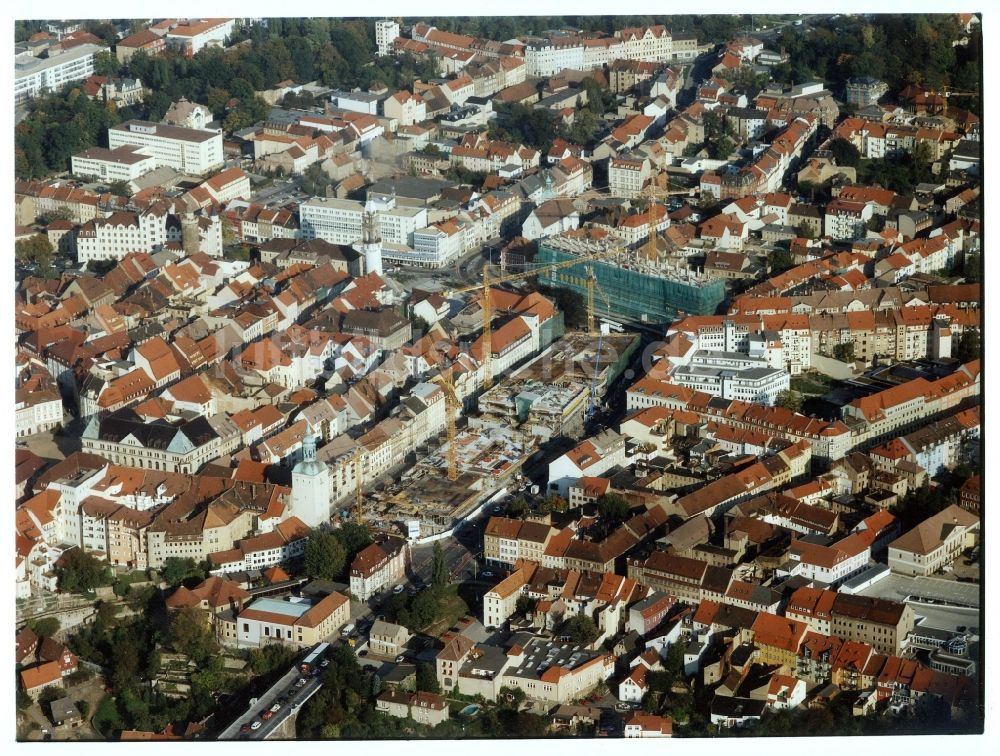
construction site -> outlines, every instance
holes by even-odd
[[[621,321],[645,324],[661,324],[673,321],[681,314],[696,315],[714,314],[726,295],[724,282],[677,265],[676,261],[650,256],[644,248],[624,249],[604,240],[558,236],[540,240],[535,261],[540,266],[539,281],[553,287],[571,290],[585,297],[594,297],[587,288],[589,279],[602,295],[595,301],[595,315]]]
[[[523,437],[546,441],[557,436],[580,437],[588,413],[602,403],[608,387],[619,377],[640,344],[640,338],[633,334],[594,334],[576,332],[568,334],[498,385],[482,394],[478,399],[479,416],[469,420],[472,427],[516,427]]]
[[[403,522],[419,519],[421,535],[431,535],[451,529],[457,521],[467,516],[488,497],[516,480],[523,465],[535,450],[534,445],[519,440],[520,433],[502,428],[469,429],[457,434],[455,440],[456,479],[449,477],[450,444],[446,443],[403,474],[399,481],[380,493],[373,492],[365,495],[365,512],[376,520]]]

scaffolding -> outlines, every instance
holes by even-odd
[[[641,251],[622,251],[595,259],[592,248],[596,243],[583,240],[557,237],[540,242],[536,262],[542,265],[563,264],[543,271],[538,278],[551,286],[571,290],[589,299],[588,279],[592,273],[595,282],[606,296],[607,316],[643,323],[664,323],[675,319],[679,314],[700,315],[714,314],[718,305],[725,299],[725,285],[721,279],[707,279],[692,271],[652,263],[644,259]],[[564,264],[579,257],[579,265]]]

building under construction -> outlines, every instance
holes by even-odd
[[[675,261],[648,260],[643,249],[630,250],[617,248],[607,241],[558,236],[540,241],[535,262],[542,266],[582,258],[579,265],[570,265],[540,272],[539,281],[554,287],[565,288],[587,297],[587,281],[592,271],[599,294],[593,298],[597,316],[607,315],[610,319],[647,324],[669,323],[682,314],[697,315],[714,314],[726,295],[723,280],[708,278],[686,268],[678,269]]]
[[[470,419],[470,424],[481,427],[493,425],[516,428],[525,436],[537,437],[543,441],[558,435],[577,437],[583,430],[587,410],[592,402],[599,405],[603,400],[608,388],[622,373],[640,344],[640,337],[632,333],[595,335],[584,332],[572,332],[560,339],[522,368],[478,398],[480,417]]]

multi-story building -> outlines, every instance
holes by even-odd
[[[235,450],[240,440],[239,432],[234,424],[224,437],[209,420],[203,417],[171,424],[148,424],[131,409],[123,408],[104,417],[92,416],[81,437],[83,450],[103,457],[117,464],[140,468],[194,474],[205,464],[221,455]]]
[[[873,210],[872,204],[835,199],[828,204],[825,211],[825,233],[833,239],[844,240],[851,240],[864,238],[867,232],[867,222],[872,218]]]
[[[280,643],[297,648],[312,646],[331,635],[348,622],[350,615],[350,602],[347,596],[334,592],[317,601],[299,597],[277,598],[259,598],[241,611],[234,617],[223,614],[217,619],[217,631],[219,639],[223,644],[244,648],[254,648],[270,643]]]
[[[134,145],[125,145],[111,150],[95,147],[73,156],[71,160],[71,171],[74,175],[93,178],[109,182],[121,181],[130,182],[157,168],[155,158]]]
[[[900,654],[915,624],[915,614],[912,606],[887,600],[837,593],[831,611],[831,634],[843,639],[868,644],[879,654]]]
[[[221,132],[194,129],[136,120],[131,120],[110,128],[108,132],[109,148],[113,150],[119,147],[130,145],[140,148],[155,159],[157,167],[168,166],[181,172],[193,174],[204,174],[222,165],[224,159]]]
[[[526,44],[524,51],[524,57],[528,77],[552,77],[565,69],[585,70],[584,56],[584,47],[581,39],[575,37],[557,38],[549,40],[542,40]]]
[[[888,563],[891,570],[895,573],[914,576],[929,576],[952,564],[963,551],[975,545],[980,527],[979,517],[956,505],[951,505],[937,514],[927,519],[889,544]]]
[[[870,77],[856,77],[847,80],[845,84],[845,102],[860,109],[876,104],[881,97],[888,91],[888,85],[883,81]]]
[[[381,542],[372,544],[359,552],[351,563],[349,580],[351,595],[363,601],[384,590],[403,578],[410,558],[409,544],[403,539],[390,537]]]
[[[141,50],[151,57],[161,54],[166,48],[166,43],[161,36],[147,29],[145,29],[115,42],[115,53],[119,63],[126,63],[137,52]]]
[[[375,38],[378,56],[385,56],[391,54],[394,40],[400,36],[400,27],[397,21],[386,19],[376,21],[375,26]]]
[[[630,198],[636,198],[640,196],[643,188],[651,174],[649,161],[645,159],[612,158],[609,164],[608,171],[609,192],[612,196]]]
[[[222,47],[235,28],[235,19],[229,18],[214,19],[192,20],[185,23],[176,25],[168,31],[165,37],[166,42],[169,46],[178,48],[188,57],[192,57],[202,49],[209,46]]]
[[[29,51],[17,55],[15,59],[15,74],[14,89],[15,105],[20,105],[29,99],[44,93],[58,90],[67,83],[85,79],[94,73],[94,56],[105,49],[95,44],[85,43],[54,55],[42,58],[36,57]]]
[[[383,243],[411,247],[414,233],[427,226],[427,209],[398,205],[393,196],[372,196],[368,203],[330,198],[315,198],[300,204],[300,223],[302,239],[318,238],[336,244],[345,245],[357,243],[363,236],[363,221],[365,212],[375,212],[378,233]]]
[[[746,356],[738,353],[700,351],[692,357],[691,364],[678,366],[671,374],[670,380],[680,385],[715,396],[730,399],[773,406],[779,392],[787,390],[790,384],[790,374],[783,368],[772,368],[765,359]]]

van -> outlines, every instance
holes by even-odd
[[[352,623],[347,624],[341,631],[341,636],[345,637],[349,636],[355,629],[355,625]]]

